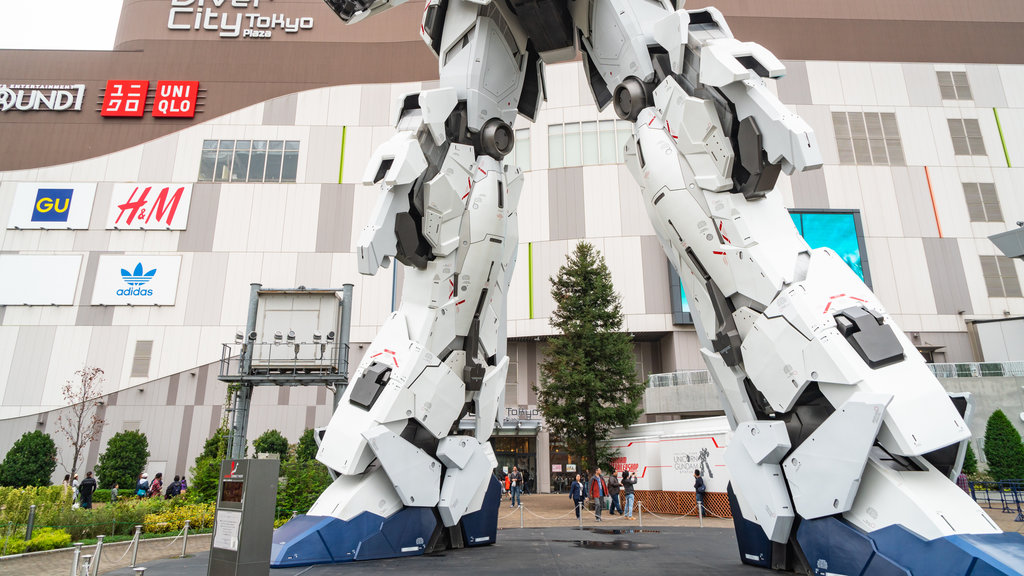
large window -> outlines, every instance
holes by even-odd
[[[967,73],[963,71],[938,71],[936,72],[942,100],[972,100],[973,98],[968,80]]]
[[[871,286],[870,275],[865,263],[864,256],[866,252],[859,211],[854,210],[840,211],[803,211],[791,210],[790,214],[798,231],[812,249],[827,247],[836,252],[867,285]],[[683,288],[678,276],[670,265],[670,293],[674,324],[692,324],[691,311]]]
[[[905,166],[905,161],[900,134],[894,113],[854,112],[833,112],[832,117],[840,162],[844,164]]]
[[[1012,260],[1004,256],[980,256],[983,274],[989,297],[1021,297],[1022,293],[1018,276]]]
[[[1003,221],[1000,204],[994,183],[987,183],[965,182],[963,188],[971,222],[999,222]]]
[[[978,119],[971,119],[951,118],[947,120],[950,132],[955,155],[985,155],[986,151],[979,124]]]
[[[513,166],[518,166],[523,172],[531,170],[531,159],[530,132],[529,128],[515,130],[515,143],[512,151],[505,159],[506,163]]]
[[[631,123],[617,120],[596,121],[548,125],[549,147],[549,169],[589,165],[620,163],[624,161],[623,147],[632,135]]]
[[[263,140],[205,140],[203,146],[198,181],[215,182],[296,182],[299,148],[299,141]]]

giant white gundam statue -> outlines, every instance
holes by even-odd
[[[276,532],[272,564],[280,566],[422,554],[432,550],[495,542],[498,489],[491,472],[496,462],[488,440],[503,400],[506,371],[506,296],[517,253],[517,211],[523,179],[519,169],[502,162],[514,144],[512,126],[518,116],[534,119],[544,96],[544,64],[581,57],[595,101],[635,125],[624,156],[642,191],[642,201],[691,302],[704,358],[716,382],[734,433],[726,458],[732,476],[731,497],[742,561],[753,565],[821,574],[1017,574],[1024,563],[1024,537],[1003,532],[954,482],[970,435],[962,414],[875,296],[832,250],[808,248],[773,189],[779,174],[820,168],[822,158],[811,128],[772,94],[765,80],[783,76],[784,65],[764,47],[734,39],[721,13],[713,8],[686,11],[679,0],[538,0],[427,0],[420,33],[440,61],[440,88],[407,95],[398,102],[397,134],[373,154],[363,181],[380,185],[379,202],[357,245],[361,273],[374,274],[394,258],[406,266],[403,300],[373,341],[321,437],[317,457],[337,477],[309,512]],[[351,24],[400,4],[405,0],[325,0],[342,19]],[[475,431],[460,434],[458,424],[467,413],[475,416]]]

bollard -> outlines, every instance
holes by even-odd
[[[520,502],[519,506],[520,514],[520,527],[523,528],[525,527],[524,522],[524,510],[522,505]]]
[[[78,576],[78,568],[81,557],[81,550],[84,543],[74,543],[73,560],[70,573],[71,576]]]
[[[576,504],[577,509],[577,513],[581,531],[583,528],[583,508],[581,501]]]
[[[82,561],[81,572],[82,576],[88,576],[91,571],[91,563],[93,556],[87,554],[82,556]]]
[[[134,546],[130,567],[134,568],[137,563],[137,558],[140,542],[142,525],[135,525],[135,531],[132,542],[129,546]]]
[[[697,504],[697,508],[699,520],[699,524],[702,529],[703,527],[703,504],[701,499]]]
[[[35,504],[30,505],[25,539],[26,541],[31,540],[33,532],[34,526],[34,522],[37,508]]]
[[[638,502],[639,522],[639,527],[642,528],[643,526],[642,506],[642,502]]]
[[[134,573],[135,571],[136,576],[143,576],[145,572],[146,568],[144,567],[137,567],[139,568],[134,568]]]
[[[296,518],[298,514],[297,511],[293,510],[292,513],[291,517],[292,519]]]
[[[184,525],[184,529],[183,542],[182,549],[180,557],[183,558],[186,556],[188,533],[190,525],[190,521],[186,520]]]
[[[104,534],[97,536],[97,542],[96,547],[94,552],[94,556],[92,564],[92,569],[91,576],[98,576],[99,572],[99,568],[103,545]]]

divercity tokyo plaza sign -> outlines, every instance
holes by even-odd
[[[82,84],[62,85],[4,84],[0,84],[0,112],[7,112],[11,110],[26,111],[82,111],[86,86]]]
[[[194,30],[217,31],[222,38],[271,38],[274,31],[279,30],[286,33],[297,33],[301,30],[312,30],[314,25],[314,17],[293,18],[281,13],[265,13],[252,11],[260,8],[261,0],[171,0],[167,28],[171,30]],[[262,0],[265,3],[273,0]]]

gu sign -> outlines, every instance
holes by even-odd
[[[14,195],[7,227],[11,229],[88,229],[96,188],[96,183],[40,183],[23,182],[18,184]]]
[[[111,197],[111,202],[107,215],[106,229],[161,230],[186,230],[192,190],[192,184],[120,184],[114,185]]]
[[[6,112],[10,110],[27,111],[82,111],[85,88],[85,84],[62,85],[0,84],[0,112]]]

